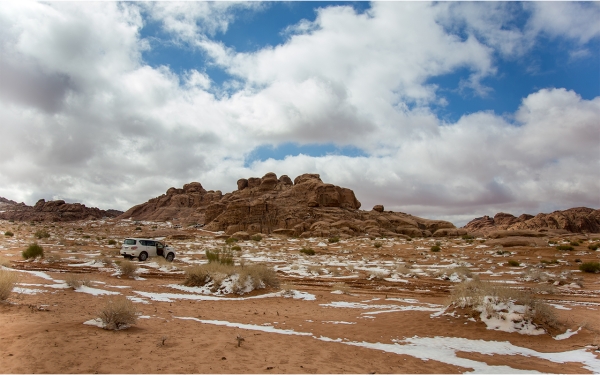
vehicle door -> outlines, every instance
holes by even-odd
[[[165,256],[164,251],[165,247],[163,243],[156,241],[156,251],[158,256]]]
[[[147,249],[149,256],[156,256],[157,254],[157,252],[156,241],[147,240]]]

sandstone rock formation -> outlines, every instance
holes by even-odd
[[[67,203],[63,200],[47,201],[40,199],[33,207],[20,203],[10,202],[14,203],[4,207],[2,212],[0,212],[0,219],[7,220],[30,221],[72,221],[88,219],[100,219],[106,217],[115,217],[123,213],[122,211],[114,210],[101,210],[95,207],[88,207],[79,203]]]
[[[578,207],[561,211],[557,211],[547,214],[541,213],[535,216],[524,214],[518,217],[505,213],[498,213],[492,218],[488,216],[477,218],[468,223],[464,228],[471,233],[491,234],[498,231],[509,231],[526,230],[540,232],[546,232],[595,233],[600,233],[600,210],[583,207]]]
[[[466,234],[466,230],[456,228],[452,223],[439,220],[428,220],[403,213],[383,212],[383,205],[380,210],[364,211],[358,210],[361,206],[352,190],[323,182],[318,174],[303,174],[293,180],[284,174],[278,178],[274,173],[268,173],[261,178],[254,177],[237,180],[237,190],[223,195],[220,191],[206,191],[199,182],[184,185],[183,189],[170,188],[165,194],[132,208],[119,217],[124,219],[145,220],[177,220],[185,224],[204,223],[207,230],[216,231],[224,231],[232,236],[236,232],[274,234],[305,237],[318,236],[324,237],[337,236],[343,237],[360,235],[381,236],[426,236],[457,235]]]

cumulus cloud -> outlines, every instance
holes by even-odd
[[[4,141],[0,150],[0,196],[33,204],[38,199],[65,199],[99,207],[126,209],[164,192],[169,187],[197,180],[208,189],[233,190],[238,177],[261,176],[268,171],[293,176],[307,172],[321,173],[323,180],[354,189],[366,209],[376,204],[418,215],[461,221],[502,210],[519,214],[583,205],[598,207],[600,98],[584,100],[575,92],[559,88],[537,89],[522,100],[520,108],[508,117],[485,111],[465,115],[454,124],[440,120],[430,108],[445,101],[428,79],[464,69],[468,72],[464,87],[481,94],[487,90],[481,80],[497,74],[496,55],[517,56],[525,54],[532,40],[543,34],[575,40],[580,51],[599,33],[592,20],[597,4],[526,5],[530,16],[524,25],[515,25],[511,9],[523,5],[508,3],[375,3],[362,14],[345,5],[320,8],[314,21],[304,20],[286,30],[287,40],[279,45],[242,53],[213,39],[216,34],[225,33],[240,11],[263,11],[266,5],[253,3],[40,3],[26,2],[0,4],[0,138]],[[149,66],[142,54],[154,44],[143,38],[140,31],[150,22],[158,22],[173,43],[203,50],[209,60],[235,78],[222,89],[201,67],[178,74],[165,66]],[[290,142],[305,144],[323,143],[360,148],[366,157],[291,155],[282,160],[257,161],[246,167],[246,159],[257,147]]]

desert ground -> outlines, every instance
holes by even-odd
[[[600,253],[587,247],[600,241],[600,235],[573,234],[547,238],[548,246],[504,248],[486,245],[486,238],[417,238],[411,239],[360,237],[330,241],[326,238],[304,239],[263,235],[261,239],[226,243],[224,235],[191,227],[175,229],[169,222],[138,222],[114,219],[58,223],[0,222],[0,259],[3,270],[17,273],[18,279],[8,298],[0,304],[0,373],[466,373],[507,373],[530,372],[557,373],[600,373],[600,274],[580,272],[580,263],[600,261]],[[225,278],[219,286],[212,281],[203,286],[184,286],[186,269],[208,263],[206,252],[224,249],[232,252],[236,265],[264,264],[276,271],[280,286],[268,286],[240,294],[232,286],[236,280]],[[528,296],[543,304],[556,319],[551,325],[527,318],[518,299],[484,300],[481,307],[460,306],[457,290],[477,280]],[[119,255],[120,244],[128,237],[162,238],[178,252],[173,263],[157,258],[132,262],[138,267],[135,274],[127,277],[122,271],[123,257]],[[138,312],[135,324],[120,330],[103,329],[99,314],[110,300],[125,295]],[[25,260],[21,254],[34,240],[44,248],[44,257]],[[571,251],[557,250],[558,244],[578,243]],[[315,255],[302,254],[301,250],[314,249]],[[430,251],[438,244],[439,252]]]

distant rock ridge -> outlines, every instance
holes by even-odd
[[[560,231],[574,233],[600,233],[600,210],[583,207],[578,207],[560,211],[556,211],[547,214],[541,213],[534,215],[523,214],[517,217],[507,213],[498,213],[493,217],[485,216],[474,219],[464,226],[467,231],[485,234],[490,234],[497,231],[513,231],[526,230],[542,232],[553,231]]]
[[[2,201],[4,205],[0,214],[0,219],[6,220],[29,221],[52,221],[56,222],[67,221],[73,221],[89,219],[100,219],[106,217],[112,218],[118,216],[124,212],[116,210],[101,210],[95,207],[88,207],[79,203],[67,203],[63,200],[46,201],[42,198],[33,206],[29,206],[22,203],[13,202],[9,203]]]
[[[237,190],[224,194],[220,191],[206,191],[198,181],[184,185],[182,189],[170,188],[166,193],[147,202],[133,207],[118,218],[124,219],[164,221],[169,220],[176,220],[186,224],[198,223],[205,224],[205,229],[213,231],[224,231],[230,235],[244,236],[255,233],[276,234],[304,237],[330,237],[334,236],[347,237],[360,235],[413,237],[418,236],[448,236],[466,234],[466,230],[456,228],[451,222],[425,219],[402,213],[384,211],[382,205],[376,205],[372,211],[358,210],[362,206],[352,190],[323,182],[318,174],[302,174],[293,180],[285,174],[279,177],[270,171],[261,178],[256,177],[244,178],[237,181]]]

